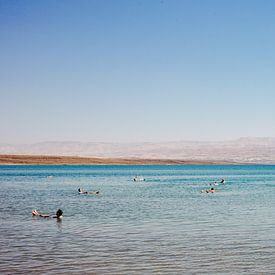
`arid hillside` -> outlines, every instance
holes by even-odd
[[[275,138],[242,138],[234,140],[216,142],[192,141],[162,142],[125,143],[87,142],[46,142],[31,144],[0,144],[0,154],[7,155],[56,156],[70,156],[85,157],[84,163],[86,163],[88,157],[92,163],[100,161],[103,157],[108,163],[113,161],[121,163],[122,159],[126,163],[130,160],[131,164],[134,159],[151,160],[171,160],[176,161],[181,160],[209,162],[223,162],[252,163],[275,164]],[[70,161],[74,161],[72,158]]]

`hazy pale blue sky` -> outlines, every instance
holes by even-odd
[[[232,0],[228,1],[213,0],[189,1],[118,0],[78,1],[22,1],[0,0],[0,142],[27,143],[51,140],[102,141],[128,141],[221,140],[249,136],[264,136],[275,137],[275,1]]]

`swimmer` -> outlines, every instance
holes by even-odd
[[[206,190],[206,193],[213,193],[217,191],[213,188],[212,188],[208,190]]]
[[[215,181],[212,185],[212,183],[208,185],[213,186],[218,186],[220,184],[216,182]]]
[[[47,218],[52,218],[61,219],[63,218],[62,214],[63,216],[63,211],[60,209],[58,209],[55,216],[52,216],[48,214],[44,214],[40,212],[39,212],[36,210],[32,210],[32,214],[33,216],[37,216]]]
[[[78,191],[79,194],[99,194],[99,191],[84,191],[83,189],[79,188]]]
[[[216,181],[213,183],[208,184],[211,186],[218,186],[220,184],[224,184],[225,180],[223,179],[222,178],[220,182],[216,182]]]
[[[214,193],[217,191],[213,188],[206,190],[202,190],[201,193]]]
[[[137,176],[133,178],[133,181],[137,182],[138,181],[145,181],[145,178],[139,177]]]

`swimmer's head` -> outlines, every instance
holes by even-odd
[[[61,209],[58,209],[56,213],[56,217],[59,218],[62,216],[63,212]]]

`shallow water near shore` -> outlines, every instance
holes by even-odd
[[[130,166],[126,165],[68,166],[0,166],[0,274],[167,274],[181,274],[185,273],[198,274],[275,274],[275,166],[253,165],[174,165]],[[43,212],[53,214],[59,207],[64,211],[64,219],[59,222],[55,219],[32,217],[31,210],[36,209]],[[216,187],[217,192],[213,194],[200,193],[202,189],[210,188],[209,184],[225,178],[225,184]],[[100,195],[79,195],[77,191],[79,187],[89,191],[100,190]],[[147,181],[136,182],[132,180],[136,176],[143,176]]]

